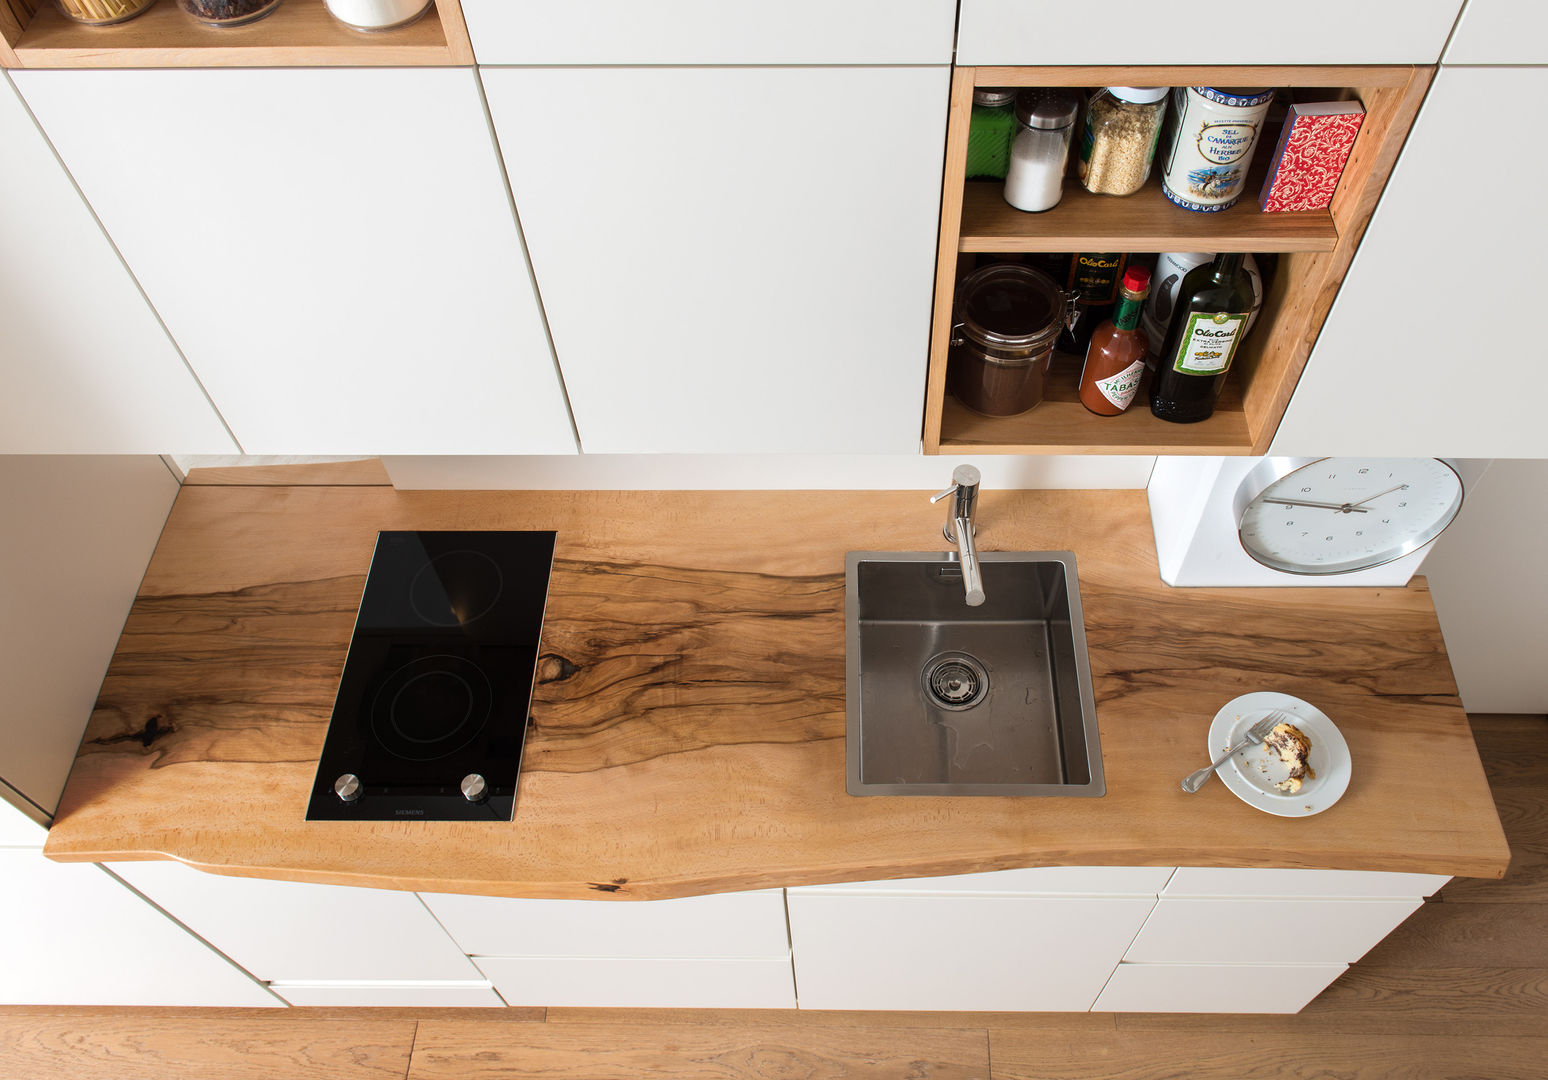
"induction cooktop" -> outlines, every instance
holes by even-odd
[[[378,535],[307,812],[306,820],[510,820],[513,814],[556,536],[552,531],[382,531]]]

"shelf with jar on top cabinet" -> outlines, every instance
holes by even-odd
[[[924,426],[927,453],[1079,453],[1252,455],[1266,452],[1434,72],[1429,66],[1116,67],[964,67],[955,69],[952,89]],[[955,286],[980,254],[1064,253],[1081,251],[1274,253],[1278,261],[1254,328],[1241,345],[1210,419],[1183,425],[1154,418],[1143,401],[1149,381],[1132,407],[1114,418],[1088,412],[1076,394],[1082,358],[1055,353],[1039,405],[1019,415],[992,417],[970,410],[947,391]],[[1106,85],[1275,87],[1295,90],[1302,99],[1349,97],[1363,103],[1365,118],[1330,206],[1323,210],[1268,213],[1259,209],[1257,197],[1278,134],[1271,126],[1261,139],[1239,202],[1223,212],[1197,213],[1172,205],[1161,191],[1159,158],[1144,189],[1126,198],[1091,194],[1070,174],[1058,205],[1036,214],[1006,204],[999,181],[966,180],[968,134],[974,87],[1068,87],[1083,91]]]
[[[380,31],[358,30],[331,15],[323,0],[281,0],[267,15],[242,23],[243,11],[263,11],[259,3],[220,5],[206,0],[206,6],[220,17],[231,14],[232,25],[207,26],[175,0],[154,0],[148,6],[136,0],[70,0],[89,15],[100,12],[103,17],[138,9],[130,18],[106,25],[89,25],[67,18],[52,0],[0,0],[0,66],[15,68],[79,68],[468,66],[475,61],[459,0],[435,0],[421,16],[400,26]],[[370,4],[360,10],[377,10]]]

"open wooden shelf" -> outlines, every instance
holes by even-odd
[[[1246,455],[1266,452],[1432,77],[1433,69],[1401,65],[1377,67],[1115,67],[959,68],[953,73],[923,434],[927,453],[1101,453]],[[1121,417],[1098,417],[1081,406],[1075,392],[1079,359],[1058,357],[1042,404],[1017,417],[987,418],[965,408],[945,391],[959,253],[1082,252],[1162,253],[1180,251],[1280,253],[1279,266],[1255,326],[1232,367],[1213,418],[1199,424],[1173,424],[1153,418],[1142,397]],[[1260,140],[1241,202],[1223,213],[1199,214],[1175,207],[1164,198],[1157,170],[1143,191],[1125,198],[1092,195],[1068,179],[1059,205],[1042,213],[1026,213],[1004,203],[999,182],[965,180],[967,138],[974,86],[1065,86],[1085,89],[1105,85],[1195,85],[1313,87],[1351,93],[1363,103],[1367,115],[1331,206],[1326,211],[1264,214],[1256,205],[1274,134]]]
[[[85,26],[67,19],[47,0],[20,0],[37,11],[23,23],[25,8],[17,11],[17,0],[10,0],[9,22],[21,25],[19,30],[0,23],[12,56],[7,65],[25,68],[112,68],[330,66],[449,66],[473,64],[473,55],[458,0],[439,0],[417,21],[400,29],[372,32],[353,30],[330,15],[321,0],[284,0],[272,14],[244,27],[219,28],[202,25],[172,0],[160,0],[147,11],[123,23],[102,27]]]

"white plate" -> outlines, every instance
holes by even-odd
[[[1248,804],[1276,816],[1294,817],[1316,815],[1336,803],[1348,789],[1351,773],[1351,760],[1347,744],[1333,721],[1309,703],[1292,696],[1273,692],[1254,692],[1231,700],[1217,713],[1210,727],[1208,749],[1211,758],[1218,756],[1243,737],[1246,730],[1272,710],[1280,710],[1291,715],[1293,723],[1308,736],[1312,744],[1307,761],[1316,778],[1306,778],[1295,795],[1278,790],[1274,784],[1286,778],[1288,771],[1277,755],[1267,752],[1262,745],[1248,746],[1218,768],[1218,775],[1230,790]]]

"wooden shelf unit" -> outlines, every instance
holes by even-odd
[[[988,67],[955,69],[950,107],[924,427],[926,453],[1070,453],[1250,455],[1266,452],[1434,72],[1430,67],[1404,66],[1368,67]],[[1019,416],[991,419],[968,410],[946,393],[946,372],[959,253],[968,252],[1064,252],[1105,250],[1278,252],[1282,257],[1253,332],[1242,346],[1211,420],[1197,424],[1174,424],[1154,419],[1141,400],[1118,418],[1099,417],[1086,411],[1074,394],[1079,360],[1058,355],[1043,403]],[[1085,89],[1107,85],[1210,85],[1350,89],[1364,105],[1367,117],[1328,211],[1264,214],[1255,203],[1270,147],[1259,144],[1255,171],[1239,204],[1220,214],[1197,214],[1171,205],[1160,192],[1158,170],[1144,191],[1124,199],[1091,195],[1069,179],[1059,206],[1041,214],[1021,213],[1003,202],[997,182],[967,182],[965,175],[972,93],[975,86],[1067,86]]]
[[[159,0],[149,10],[123,23],[102,27],[85,26],[65,18],[49,0],[0,0],[0,66],[26,68],[174,68],[185,67],[466,66],[475,63],[459,0],[438,0],[419,20],[401,29],[373,32],[355,30],[329,15],[322,0],[284,0],[273,13],[247,26],[219,28],[202,25],[173,0]]]

